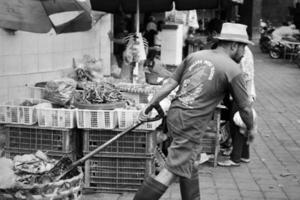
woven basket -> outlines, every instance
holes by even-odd
[[[82,197],[83,177],[83,173],[81,169],[82,168],[78,168],[78,175],[75,176],[69,179],[63,180],[58,181],[45,184],[37,184],[27,185],[19,183],[13,188],[9,189],[0,189],[0,199],[9,200],[23,200],[27,199],[34,200],[78,200]]]

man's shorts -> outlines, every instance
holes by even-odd
[[[187,139],[178,134],[171,133],[171,135],[173,139],[169,148],[168,149],[168,154],[167,158],[166,165],[165,164],[166,169],[178,176],[182,177],[191,178],[193,169],[194,167],[194,163],[197,157],[201,150],[201,148],[200,144],[198,144]]]

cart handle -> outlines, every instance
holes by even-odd
[[[156,121],[164,117],[165,115],[165,114],[162,108],[159,103],[155,103],[157,104],[151,104],[146,108],[145,113],[146,114],[148,114],[153,108],[157,111],[158,115],[153,118],[150,118],[143,122],[151,122]]]

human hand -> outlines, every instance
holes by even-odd
[[[141,110],[138,117],[138,121],[140,122],[144,122],[148,120],[149,119],[151,115],[149,114],[151,113],[150,111],[147,115],[145,112],[150,105],[148,105],[143,109]]]
[[[257,133],[257,129],[255,128],[254,128],[250,130],[247,130],[247,135],[246,133],[247,139],[247,144],[249,144],[253,142],[256,134]]]

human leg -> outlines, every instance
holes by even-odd
[[[134,200],[158,200],[164,193],[167,189],[170,184],[175,180],[176,176],[176,175],[164,168],[161,171],[155,178],[152,177],[148,177],[144,182],[142,186],[141,186],[139,190],[136,194],[134,198]]]
[[[241,157],[241,162],[249,163],[250,161],[250,148],[249,144],[245,143],[247,144],[244,144]]]
[[[198,176],[198,169],[194,166],[194,162],[200,152],[198,151],[201,149],[200,145],[189,141],[188,139],[183,138],[180,136],[173,136],[173,140],[168,150],[168,157],[166,163],[166,167],[171,171],[179,176],[180,189],[182,198],[182,200],[200,200],[200,192]]]
[[[244,153],[246,157],[247,153],[247,150],[249,153],[249,145],[248,147],[248,151],[246,145],[247,139],[244,135],[239,132],[239,127],[236,126],[233,133],[233,142],[232,140],[233,145],[233,149],[231,153],[230,158],[233,162],[238,163],[240,163],[240,160],[242,156],[242,153]]]
[[[198,169],[196,168],[193,169],[192,177],[189,179],[185,177],[180,177],[179,181],[181,194],[182,200],[200,200],[200,193],[199,180]]]
[[[245,144],[246,146],[247,139],[245,136],[240,133],[240,127],[239,127],[234,123],[233,118],[234,115],[237,110],[237,105],[233,102],[231,109],[230,114],[229,128],[232,141],[232,150],[230,155],[230,159],[220,162],[218,162],[218,165],[226,167],[235,166],[239,166],[240,164],[242,154],[244,146]]]
[[[168,150],[168,154],[166,164],[165,166],[157,176],[153,178],[151,177],[147,178],[136,194],[133,200],[156,200],[160,198],[166,190],[170,184],[174,181],[177,176],[183,177],[187,181],[182,181],[184,188],[188,188],[191,190],[183,190],[185,195],[190,192],[193,192],[194,196],[196,196],[196,192],[199,191],[199,187],[192,185],[199,181],[197,178],[191,179],[193,172],[194,162],[198,153],[199,145],[188,140],[178,135],[172,135],[173,139],[170,146]],[[188,199],[182,199],[185,200],[190,200]],[[191,199],[194,200],[199,200],[197,199]],[[192,190],[190,188],[195,188]]]

